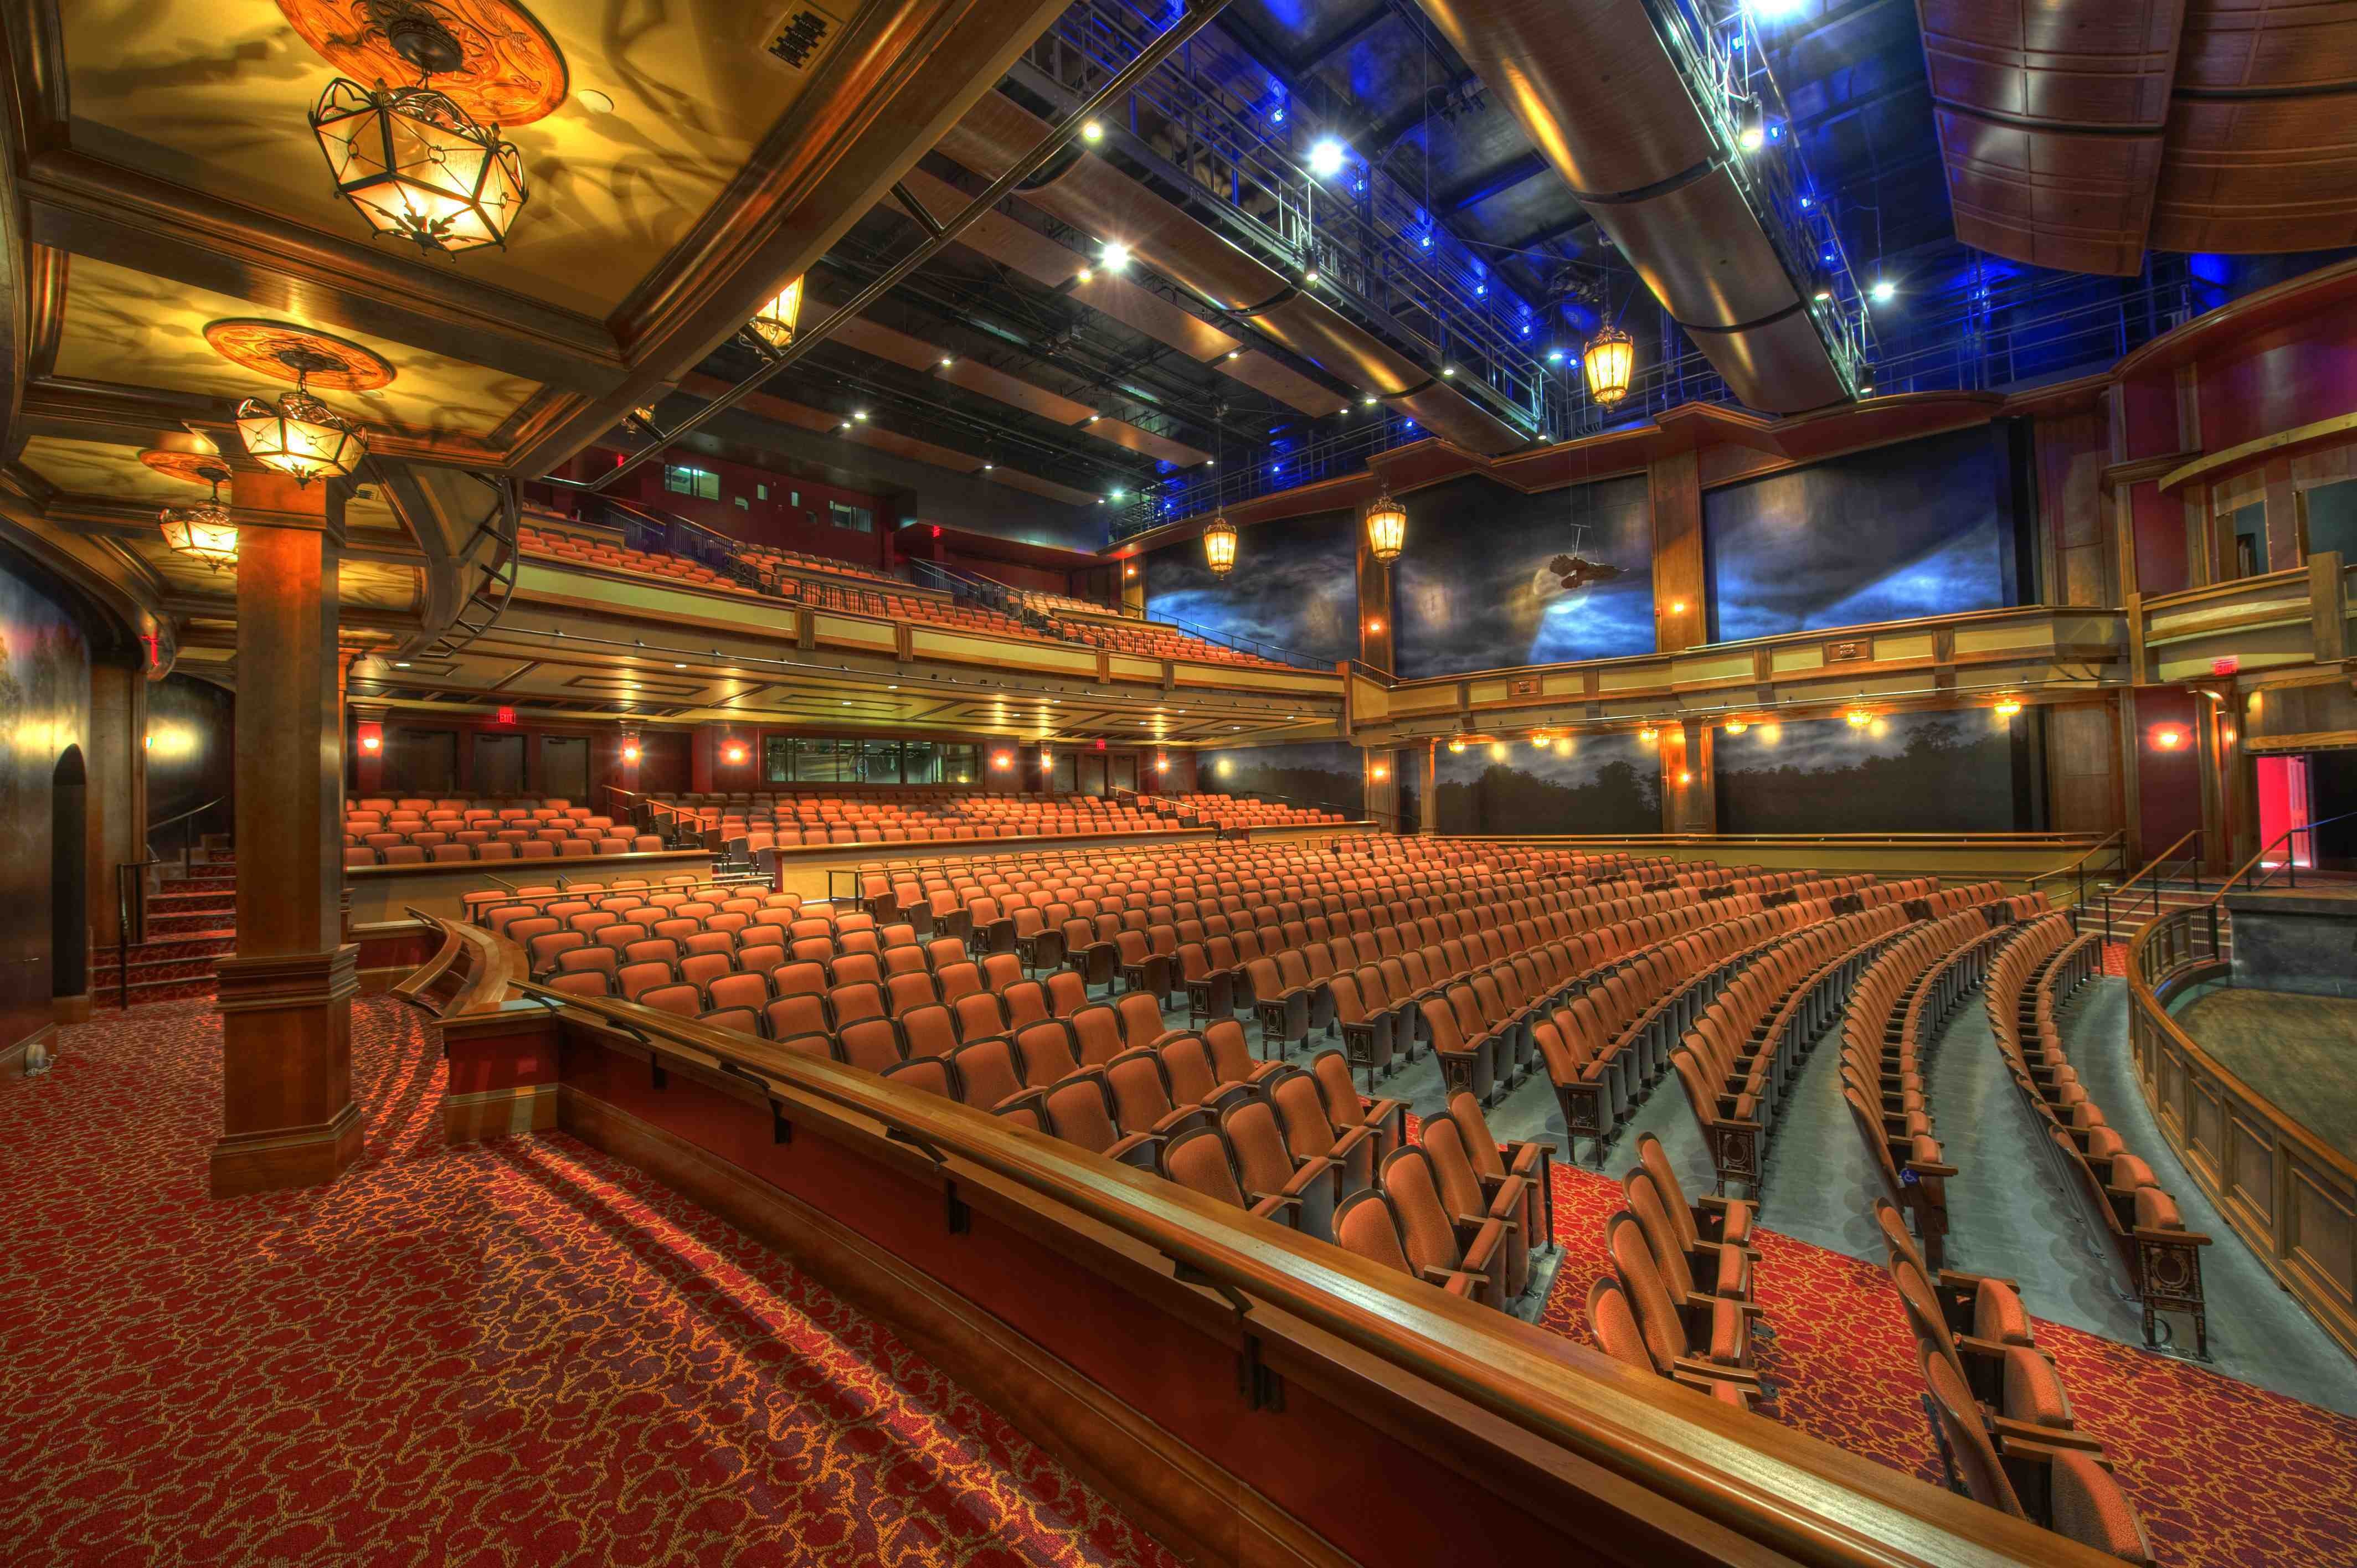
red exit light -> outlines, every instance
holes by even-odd
[[[495,723],[501,725],[512,725],[516,723],[515,710],[510,706],[500,706],[495,713]]]

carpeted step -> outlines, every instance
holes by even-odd
[[[207,977],[134,981],[129,990],[130,1004],[135,1007],[151,1003],[215,996],[218,989],[213,979]],[[120,1011],[122,1004],[121,987],[112,984],[102,987],[93,983],[91,993],[95,1012]]]
[[[155,957],[134,956],[128,968],[135,989],[145,983],[171,980],[202,980],[210,982],[214,978],[219,953]],[[91,991],[116,988],[118,972],[111,956],[105,961],[93,963],[89,973]]]
[[[135,962],[144,959],[213,958],[235,951],[235,930],[224,926],[165,937],[156,936],[151,923],[149,940],[129,950]],[[113,964],[118,950],[111,945],[94,946],[90,956],[91,964]]]
[[[150,894],[145,903],[151,916],[164,914],[177,915],[210,911],[233,914],[235,904],[234,885],[188,891],[167,891]]]
[[[151,909],[146,921],[147,934],[151,941],[169,938],[175,940],[210,933],[221,929],[234,914],[233,908],[199,908],[179,912],[165,913]]]

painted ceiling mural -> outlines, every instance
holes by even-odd
[[[1870,450],[1704,492],[1704,521],[1714,640],[1727,641],[2002,607],[2016,601],[2015,529],[2003,426],[1990,426]]]
[[[1416,679],[1484,669],[1651,653],[1655,648],[1647,482],[1638,476],[1526,496],[1475,476],[1416,492],[1408,498],[1410,522],[1406,547],[1394,567],[1395,656],[1400,677]]]

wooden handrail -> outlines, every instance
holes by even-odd
[[[1499,1312],[1435,1292],[1404,1290],[1387,1269],[1269,1222],[1252,1220],[1204,1196],[942,1098],[902,1088],[850,1067],[629,1003],[572,996],[527,983],[518,988],[547,1007],[625,1036],[674,1066],[703,1069],[714,1086],[765,1099],[814,1101],[930,1157],[946,1176],[959,1161],[1151,1249],[1245,1311],[1262,1302],[1448,1395],[1463,1400],[1546,1444],[1790,1561],[1829,1568],[2023,1563],[2095,1568],[2110,1559],[2061,1537],[1766,1422],[1756,1422]],[[1739,1546],[1725,1561],[1756,1561]]]
[[[2178,852],[2190,842],[2200,836],[2201,829],[2195,828],[2183,834],[2166,850],[2131,875],[2128,881],[2110,890],[2107,897],[2123,897],[2148,875],[2179,858]]]
[[[2202,906],[2176,908],[2140,927],[2129,940],[2127,972],[2131,1013],[2130,1040],[2140,1091],[2187,1171],[2266,1266],[2344,1350],[2357,1357],[2357,1316],[2348,1305],[2352,1280],[2333,1280],[2314,1260],[2336,1255],[2348,1259],[2357,1232],[2345,1218],[2357,1196],[2357,1163],[2327,1144],[2203,1048],[2171,1015],[2167,1002],[2177,988],[2224,964],[2216,949],[2214,918],[2224,891]],[[2327,1230],[2341,1216],[2341,1236],[2311,1236],[2289,1219],[2297,1169],[2305,1165],[2305,1185],[2339,1187],[2308,1208],[2309,1226]],[[2190,1101],[2196,1076],[2216,1092],[2197,1120],[2222,1140],[2221,1147],[2205,1151],[2186,1145],[2200,1133],[2193,1112],[2163,1101],[2164,1089]],[[2235,1162],[2222,1141],[2247,1134],[2254,1122],[2264,1129],[2265,1159],[2246,1167]],[[2147,1056],[2148,1041],[2157,1038],[2192,1069],[2167,1071]],[[2265,1171],[2264,1193],[2244,1184],[2244,1169]],[[2208,953],[2199,951],[2191,937],[2206,925],[2212,936]]]
[[[469,1013],[494,1011],[505,1002],[511,986],[529,980],[529,961],[516,943],[488,929],[406,906],[404,911],[413,919],[440,931],[443,944],[428,961],[392,988],[392,993],[446,1018]],[[429,1004],[426,995],[454,971],[462,976],[457,987]],[[460,971],[460,961],[471,957],[472,962]]]
[[[2125,832],[2121,830],[2114,830],[2076,859],[2062,866],[2033,875],[2026,884],[2026,887],[2034,890],[2040,883],[2048,879],[2071,875],[2078,871],[2097,854],[2108,848],[2125,848]]]

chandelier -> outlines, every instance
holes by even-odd
[[[1219,515],[1204,531],[1202,538],[1208,567],[1215,578],[1225,578],[1234,566],[1237,548],[1237,529],[1222,515]]]
[[[1633,338],[1616,327],[1608,325],[1599,328],[1589,341],[1583,357],[1587,385],[1592,402],[1608,406],[1620,402],[1629,392],[1633,368]]]
[[[230,476],[227,467],[209,467],[196,471],[212,486],[209,500],[187,506],[165,506],[157,519],[166,542],[172,551],[203,564],[210,572],[235,563],[238,552],[238,532],[228,508],[219,499],[219,484]]]
[[[752,332],[771,350],[782,350],[793,340],[804,280],[799,276],[788,283],[779,294],[766,303],[748,325]]]
[[[281,351],[279,359],[296,373],[296,385],[273,404],[251,396],[240,403],[235,415],[239,434],[250,455],[264,466],[294,478],[300,487],[320,477],[337,477],[351,472],[367,456],[367,435],[360,424],[336,413],[307,390],[307,375],[339,367],[341,362],[306,348],[290,348]]]
[[[1386,490],[1369,507],[1364,522],[1369,551],[1376,561],[1386,563],[1395,560],[1402,553],[1407,519],[1404,506]]]

